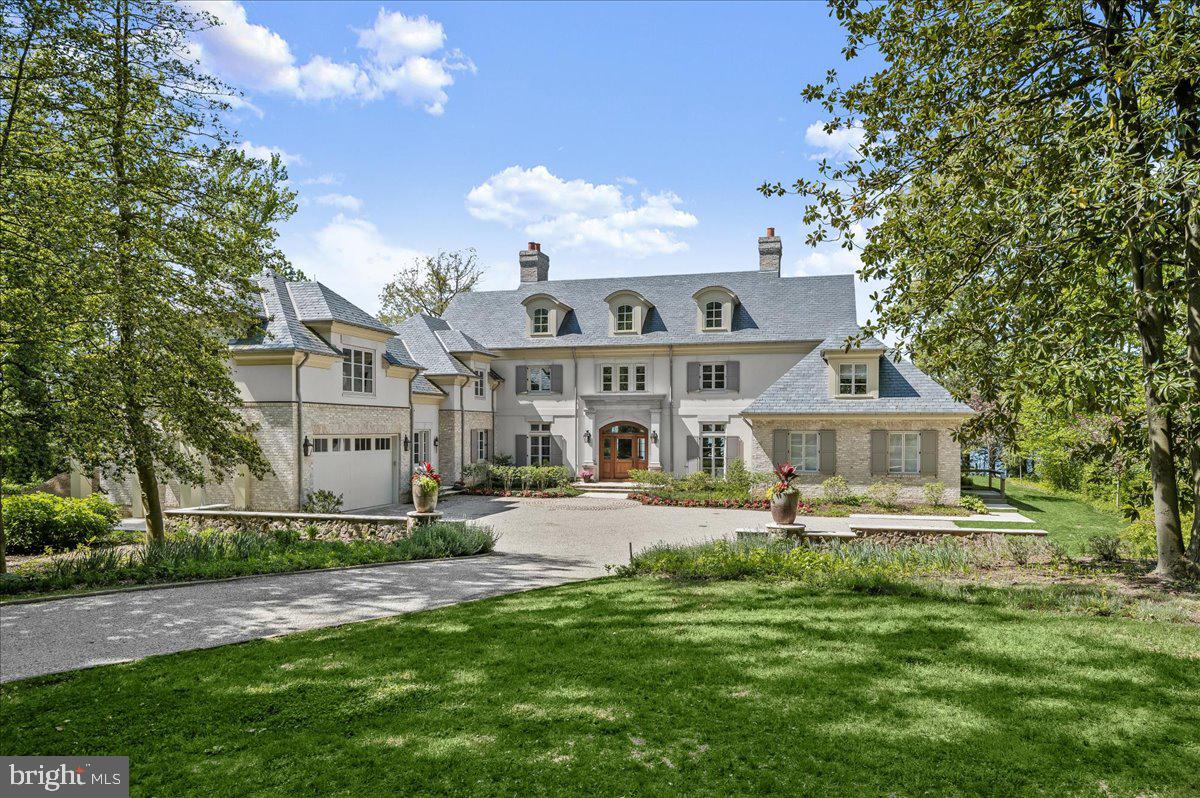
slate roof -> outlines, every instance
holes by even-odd
[[[839,415],[904,413],[927,414],[969,414],[973,412],[967,405],[957,401],[943,388],[909,361],[895,361],[885,355],[880,358],[879,399],[840,399],[829,396],[827,365],[821,353],[823,349],[841,346],[841,341],[834,341],[831,347],[828,340],[807,355],[761,394],[742,413],[748,415],[833,414]]]
[[[251,338],[242,339],[232,342],[231,348],[238,351],[263,351],[292,350],[340,356],[339,352],[304,325],[298,317],[289,292],[287,282],[273,273],[265,273],[254,279],[262,290],[260,297],[262,308],[260,315],[263,326],[260,334]]]
[[[337,321],[382,332],[391,332],[391,328],[327,287],[323,284],[315,281],[289,282],[287,286],[293,302],[297,318],[304,323]]]
[[[488,349],[607,345],[812,341],[857,332],[853,275],[841,275],[781,278],[770,272],[736,271],[713,273],[644,276],[529,282],[513,290],[469,292],[456,296],[443,316],[448,323],[465,331]],[[713,285],[726,287],[739,297],[730,332],[699,332],[694,292]],[[620,289],[636,291],[654,305],[639,336],[615,335],[610,332],[608,295]],[[521,302],[534,293],[547,293],[572,308],[565,314],[557,336],[530,339],[526,334],[526,312]]]
[[[417,314],[390,328],[398,335],[413,358],[424,368],[427,375],[441,376],[452,375],[474,376],[472,371],[451,354],[443,340],[442,335],[451,331],[450,325],[442,319],[424,314]],[[456,346],[462,343],[452,336],[446,336],[457,342]],[[486,350],[459,350],[463,351],[482,351],[486,354]]]

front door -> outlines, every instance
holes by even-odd
[[[647,468],[648,440],[646,427],[628,422],[620,422],[604,426],[600,434],[600,480],[627,480],[631,469],[643,469]]]

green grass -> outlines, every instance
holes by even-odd
[[[90,753],[130,756],[134,796],[659,795],[880,795],[1195,796],[1200,766],[1200,634],[1195,626],[1039,613],[932,598],[831,592],[755,582],[683,584],[644,579],[611,579],[498,598],[435,611],[14,683],[0,694],[0,750],[9,755]]]
[[[1094,534],[1117,536],[1128,524],[1118,513],[1104,511],[1086,502],[1063,495],[1037,489],[1027,483],[1017,485],[1011,479],[1006,485],[1006,496],[1008,503],[1031,520],[1034,528],[1046,530],[1050,539],[1074,554],[1082,553],[1088,538]],[[987,522],[985,526],[1001,528],[1000,524]]]

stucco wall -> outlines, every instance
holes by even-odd
[[[836,430],[836,473],[845,478],[855,492],[865,492],[871,484],[884,480],[901,485],[900,496],[903,501],[918,501],[922,496],[921,485],[938,479],[946,484],[946,500],[956,500],[960,494],[961,462],[960,446],[950,434],[960,422],[936,418],[838,417],[819,417],[765,418],[755,416],[748,453],[748,465],[755,471],[769,471],[775,462],[782,461],[787,455],[773,452],[773,433],[779,429],[798,431]],[[873,428],[894,431],[938,430],[938,472],[936,476],[873,476],[870,472],[870,432]],[[801,475],[800,481],[809,495],[820,495],[819,484],[830,475]]]

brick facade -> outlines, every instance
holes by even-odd
[[[272,470],[261,479],[250,478],[247,509],[297,509],[296,494],[296,404],[292,402],[246,404],[240,411],[248,422],[258,426],[256,438]],[[227,491],[232,499],[235,492],[230,485]]]
[[[828,417],[754,417],[753,434],[747,453],[748,467],[756,471],[770,471],[774,463],[786,459],[786,453],[773,453],[775,431],[782,429],[797,431],[836,430],[836,474],[845,478],[853,491],[863,493],[874,483],[885,480],[900,485],[900,499],[906,501],[919,501],[922,497],[921,485],[940,479],[946,486],[946,501],[957,500],[960,494],[961,466],[960,445],[950,435],[959,422],[934,419],[893,419],[877,416],[864,418]],[[938,430],[938,463],[936,476],[875,476],[870,473],[870,431],[874,429],[905,431]],[[820,495],[819,486],[830,474],[804,474],[797,479],[805,495]]]
[[[303,410],[304,435],[311,436],[343,435],[397,436],[397,444],[401,446],[398,459],[400,470],[398,477],[402,495],[408,492],[411,476],[411,454],[403,451],[401,442],[412,433],[409,408],[403,407],[371,406],[305,402]],[[313,489],[312,459],[306,458],[303,478],[305,495]],[[253,509],[288,509],[283,507],[257,508]]]

